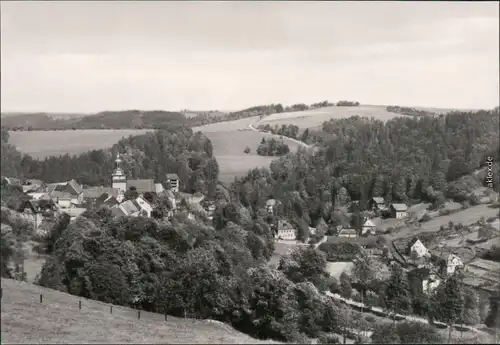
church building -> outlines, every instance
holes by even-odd
[[[160,193],[164,191],[163,184],[159,182],[155,183],[154,179],[144,179],[128,180],[121,166],[122,161],[118,152],[115,162],[116,167],[112,175],[112,188],[117,189],[118,193],[117,200],[121,203],[124,199],[124,193],[132,187],[136,190],[138,194],[142,195],[147,192],[154,193]],[[171,176],[175,175],[176,178],[178,176],[174,174],[167,174],[167,182],[174,187]],[[175,184],[176,189],[178,190],[178,177]]]

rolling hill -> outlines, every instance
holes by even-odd
[[[112,314],[110,309],[111,305],[91,300],[82,299],[82,309],[79,310],[79,298],[72,295],[44,288],[32,284],[1,278],[2,294],[1,309],[2,313],[1,328],[1,335],[2,343],[134,343],[234,343],[279,343],[272,341],[261,341],[241,333],[223,323],[211,320],[202,320],[178,318],[169,316],[166,322],[163,315],[145,312],[141,312],[139,320],[137,310],[113,305]],[[40,294],[43,294],[43,300],[40,304]]]

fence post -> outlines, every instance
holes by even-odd
[[[43,301],[43,294],[40,294],[40,303],[44,302]]]
[[[111,304],[110,309],[110,313],[111,315],[113,311],[113,307]]]
[[[80,299],[79,302],[79,310],[81,310],[82,303]]]
[[[3,288],[0,288],[0,299],[2,299],[3,293]]]
[[[141,313],[139,309],[138,311],[138,319],[140,319],[140,313]]]
[[[167,317],[168,319],[166,312],[164,315],[165,321],[167,321]]]

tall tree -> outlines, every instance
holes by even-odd
[[[395,264],[392,268],[391,275],[388,283],[386,288],[385,301],[385,305],[388,307],[389,311],[395,314],[399,312],[402,313],[406,313],[410,311],[411,307],[411,299],[408,281],[403,270],[399,265]]]
[[[447,324],[449,328],[448,342],[451,342],[452,329],[452,325],[460,319],[462,312],[464,303],[463,294],[458,278],[455,275],[448,278],[444,284],[440,284],[433,295],[432,302],[432,310],[436,319]]]

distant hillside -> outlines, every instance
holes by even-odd
[[[187,125],[187,118],[182,114],[178,112],[128,110],[126,111],[107,111],[92,115],[80,116],[61,116],[61,114],[54,116],[50,114],[40,113],[35,113],[6,116],[2,116],[2,125],[10,130],[56,130],[79,129],[131,129],[154,128],[160,128],[167,125]]]
[[[1,278],[2,292],[1,307],[2,312],[1,325],[1,333],[2,343],[166,343],[172,344],[179,343],[231,343],[235,344],[248,343],[279,343],[275,341],[263,341],[252,338],[235,330],[230,326],[223,323],[209,320],[186,319],[169,316],[166,322],[163,315],[142,311],[139,321],[137,310],[113,305],[112,315],[110,311],[111,305],[91,300],[83,299],[72,295],[9,279]],[[41,304],[38,298],[43,293],[43,300]],[[80,299],[82,303],[82,310],[78,309]]]

